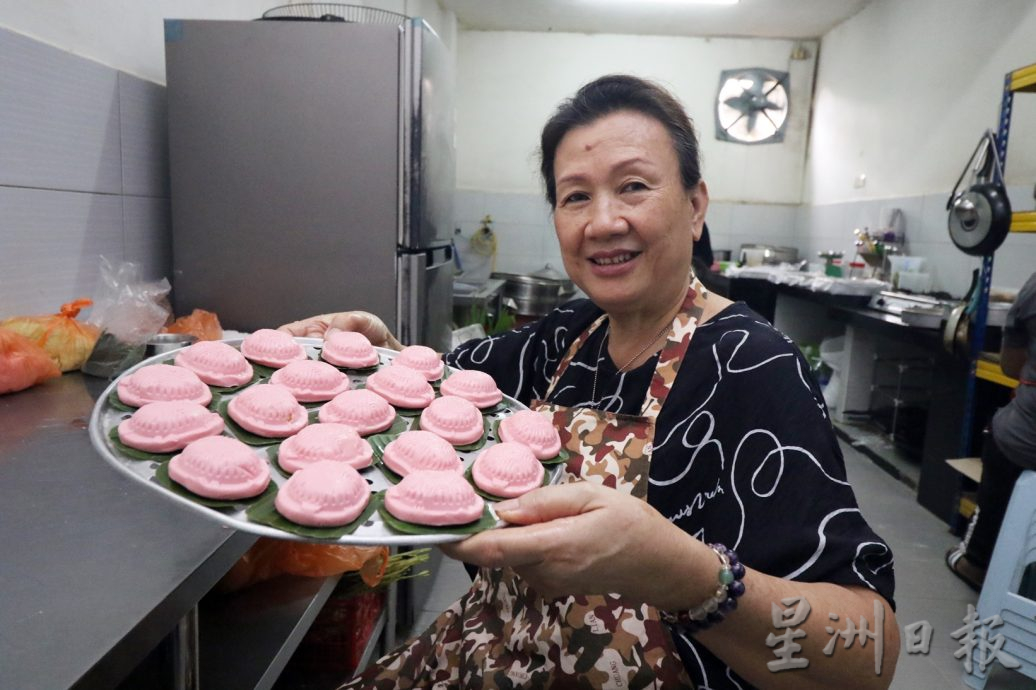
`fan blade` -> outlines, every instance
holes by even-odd
[[[747,115],[748,119],[746,125],[748,132],[754,131],[756,119],[760,110],[753,110]]]
[[[751,99],[743,93],[736,97],[732,97],[725,100],[724,104],[743,113],[751,112],[752,108],[750,101]]]

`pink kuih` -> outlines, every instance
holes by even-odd
[[[404,347],[391,362],[394,365],[404,366],[420,373],[427,381],[435,381],[442,377],[444,370],[444,364],[439,354],[429,347],[418,345]]]
[[[370,501],[370,490],[366,481],[356,469],[344,463],[333,461],[320,461],[298,471],[281,486],[275,499],[275,508],[281,515],[298,524],[317,527],[331,527],[345,525],[359,517]]]
[[[434,390],[423,375],[412,369],[402,366],[392,366],[383,368],[369,376],[366,381],[367,389],[379,395],[393,405],[400,407],[414,409],[425,408],[431,403],[435,396]]]
[[[118,425],[118,435],[121,442],[127,446],[152,453],[165,453],[182,449],[191,442],[207,436],[220,435],[224,429],[223,419],[200,404],[186,401],[163,401],[144,404],[130,417]]]
[[[186,401],[206,405],[211,402],[212,396],[211,391],[194,372],[184,368],[166,364],[157,364],[143,367],[128,375],[122,377],[117,384],[118,397],[125,404],[138,407],[152,402],[167,401]]]
[[[557,456],[561,450],[561,440],[549,417],[541,413],[524,409],[502,420],[499,426],[500,441],[521,443],[529,447],[538,459],[545,460]]]
[[[292,362],[273,373],[269,382],[287,387],[299,402],[318,402],[327,401],[350,388],[349,377],[328,363],[307,359]]]
[[[372,447],[351,427],[343,424],[329,423],[322,423],[308,426],[295,435],[288,438],[281,444],[278,454],[278,462],[285,471],[292,473],[321,461],[330,461],[344,463],[356,469],[362,469],[370,466],[372,462]]]
[[[367,435],[384,431],[392,425],[396,417],[396,411],[385,399],[367,389],[353,389],[340,394],[319,409],[318,418],[321,423],[338,423],[350,426],[361,435]]]
[[[522,444],[502,442],[495,445],[480,453],[472,467],[472,478],[478,488],[490,494],[504,498],[514,498],[541,486],[546,472],[543,466],[528,447]]]
[[[235,387],[247,384],[253,377],[253,367],[239,351],[222,341],[200,341],[182,350],[174,358],[175,365],[191,370],[206,384],[222,387]]]
[[[257,435],[272,438],[284,438],[299,432],[308,422],[306,410],[296,400],[289,389],[282,386],[271,384],[260,384],[248,388],[231,400],[228,406],[229,416],[243,428]]]
[[[492,377],[484,372],[473,370],[464,370],[453,373],[441,383],[440,391],[444,396],[457,396],[468,400],[481,409],[489,408],[500,402],[503,396]]]
[[[463,446],[476,442],[482,437],[484,430],[482,415],[478,408],[468,400],[455,396],[444,396],[434,400],[420,415],[420,427],[437,435],[456,446]]]
[[[259,364],[277,368],[283,367],[293,361],[302,360],[307,358],[304,348],[288,333],[271,329],[260,329],[245,337],[241,344],[241,353],[250,360]]]
[[[169,461],[168,469],[170,478],[194,493],[211,499],[228,500],[250,498],[262,493],[270,482],[270,471],[267,463],[242,442],[226,436],[212,436],[197,440],[187,445],[182,452]]]
[[[421,470],[407,475],[397,484],[388,488],[384,497],[385,508],[395,517],[406,522],[431,526],[445,526],[466,524],[479,519],[483,513],[485,503],[463,476],[453,471]]]
[[[400,476],[406,476],[414,471],[429,470],[463,472],[463,464],[451,444],[430,431],[418,430],[410,430],[402,433],[385,446],[382,459],[386,466]]]
[[[326,361],[334,365],[347,368],[358,369],[370,368],[379,364],[379,357],[369,340],[361,333],[349,331],[336,331],[325,337],[324,345],[320,356]]]

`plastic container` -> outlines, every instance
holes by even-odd
[[[909,291],[915,293],[926,293],[931,289],[932,283],[931,274],[922,272],[900,272],[894,275],[894,283],[899,289]]]
[[[844,367],[845,351],[845,336],[839,336],[825,339],[820,344],[820,360],[831,369],[832,373],[830,378],[823,390],[823,396],[828,409],[835,409],[843,386],[842,372]]]
[[[918,273],[922,272],[925,267],[926,259],[921,256],[893,255],[887,257],[892,275],[903,272]]]

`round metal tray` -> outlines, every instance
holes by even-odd
[[[164,463],[138,460],[122,455],[109,438],[111,430],[131,414],[113,406],[109,400],[120,379],[145,366],[161,363],[172,363],[176,350],[149,358],[128,370],[110,384],[98,400],[91,415],[89,430],[91,442],[104,459],[117,470],[168,500],[172,500],[211,519],[239,530],[263,536],[296,541],[361,545],[424,545],[462,540],[470,535],[446,533],[419,535],[399,534],[386,526],[377,511],[353,533],[332,540],[306,537],[250,520],[246,512],[248,505],[242,504],[231,509],[211,508],[172,491],[156,482],[156,470]],[[494,422],[527,407],[506,395],[502,404],[486,415],[492,429]],[[387,489],[392,484],[377,466],[360,471],[370,484],[372,493]],[[457,451],[467,471],[481,451],[497,441],[490,430],[485,446],[476,451]],[[295,338],[303,345],[311,359],[318,358],[322,340],[315,338]],[[549,482],[554,483],[561,478],[564,464],[546,466]],[[381,366],[388,364],[397,352],[377,347]],[[280,486],[287,480],[277,469],[271,467],[271,481]],[[354,387],[370,375],[350,371],[349,376]],[[252,447],[260,457],[269,462],[264,446]],[[417,418],[401,416],[409,430]],[[241,391],[221,395],[223,400],[228,400]],[[225,341],[234,346],[240,345],[241,339]],[[494,518],[493,501],[486,501]],[[228,426],[225,435],[234,436],[234,431]],[[506,524],[497,519],[497,528]]]

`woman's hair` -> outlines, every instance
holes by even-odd
[[[541,173],[545,182],[547,199],[553,209],[557,200],[554,160],[558,144],[570,130],[589,124],[604,116],[620,110],[631,110],[655,119],[669,131],[678,160],[683,184],[686,189],[692,189],[701,179],[697,137],[693,124],[678,101],[667,91],[655,83],[628,75],[606,75],[582,86],[572,98],[562,102],[543,128],[541,136]]]

